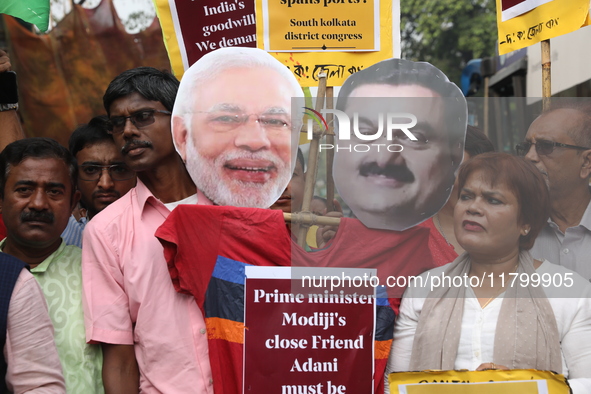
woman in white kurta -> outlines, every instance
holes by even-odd
[[[530,162],[507,154],[491,153],[477,156],[463,165],[459,175],[459,198],[454,214],[456,237],[466,252],[452,263],[427,272],[405,292],[396,324],[387,372],[435,369],[533,369],[557,371],[567,377],[574,394],[591,394],[591,284],[579,275],[562,267],[532,259],[528,251],[548,218],[549,196],[543,176]],[[473,278],[467,285],[447,285],[430,289],[431,277],[441,276]],[[518,279],[510,286],[516,274]]]

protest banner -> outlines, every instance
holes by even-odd
[[[231,46],[255,47],[256,36],[255,26],[254,5],[253,1],[239,0],[208,0],[197,2],[186,0],[154,0],[155,5],[162,29],[165,42],[175,76],[180,79],[185,71],[205,54],[219,48]]]
[[[324,69],[327,79],[327,86],[339,86],[350,75],[382,60],[399,56],[400,44],[399,0],[256,0],[256,12],[257,46],[268,51],[289,68],[296,76],[303,87],[317,86],[319,82],[319,75]]]
[[[315,52],[370,51],[379,51],[380,26],[379,13],[380,0],[315,0],[311,1],[291,0],[284,0],[276,1],[262,0],[264,45],[265,50],[271,52]],[[314,9],[310,14],[310,7]]]
[[[570,389],[563,375],[548,371],[530,370],[517,370],[455,371],[440,371],[406,372],[393,373],[388,376],[391,394],[470,394],[474,393],[483,394],[568,394]]]
[[[500,55],[558,36],[569,33],[589,24],[589,0],[497,0],[497,15],[499,50]]]
[[[375,289],[368,285],[359,287],[343,286],[329,290],[323,287],[317,289],[308,287],[300,288],[301,293],[292,293],[292,270],[288,267],[266,267],[246,266],[245,290],[244,392],[332,394],[355,393],[371,393],[373,388],[373,365],[375,318]],[[347,275],[359,277],[375,275],[376,270],[348,269]],[[310,277],[320,277],[319,268],[307,268]],[[340,272],[344,270],[332,269]]]
[[[502,12],[502,22],[526,13],[543,4],[545,4],[554,0],[500,0]]]

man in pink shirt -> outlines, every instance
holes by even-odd
[[[127,165],[138,173],[138,182],[136,187],[95,216],[84,231],[83,272],[87,341],[102,343],[104,356],[103,377],[106,393],[213,393],[205,325],[203,317],[192,296],[177,293],[173,287],[160,243],[154,236],[156,230],[179,203],[210,204],[206,197],[198,193],[173,145],[170,127],[171,113],[179,83],[174,76],[146,66],[124,72],[112,81],[104,95],[104,105],[110,120],[111,134]]]

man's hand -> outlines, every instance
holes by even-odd
[[[330,226],[319,226],[316,235],[317,246],[319,249],[325,247],[328,242],[334,238],[338,229],[338,226]],[[330,217],[341,218],[344,216],[342,212],[342,208],[339,202],[335,199],[333,203],[335,211],[328,212],[324,217]]]
[[[130,394],[139,393],[139,370],[136,359],[133,345],[115,345],[102,343],[103,357],[103,370],[102,372],[105,394]]]
[[[4,51],[0,49],[0,72],[10,71],[11,69],[11,65],[10,60],[7,53]]]

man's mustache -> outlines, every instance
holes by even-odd
[[[369,162],[363,164],[359,167],[359,171],[360,175],[368,177],[372,175],[383,176],[402,182],[409,183],[413,182],[415,178],[412,172],[405,165],[387,164],[383,166],[378,165],[377,162]]]
[[[21,213],[21,222],[37,222],[54,223],[55,217],[53,213],[46,211],[25,211]]]
[[[129,142],[128,140],[121,150],[122,154],[127,154],[130,150],[138,148],[151,148],[153,147],[152,143],[148,142],[149,141],[134,140],[130,140]]]

